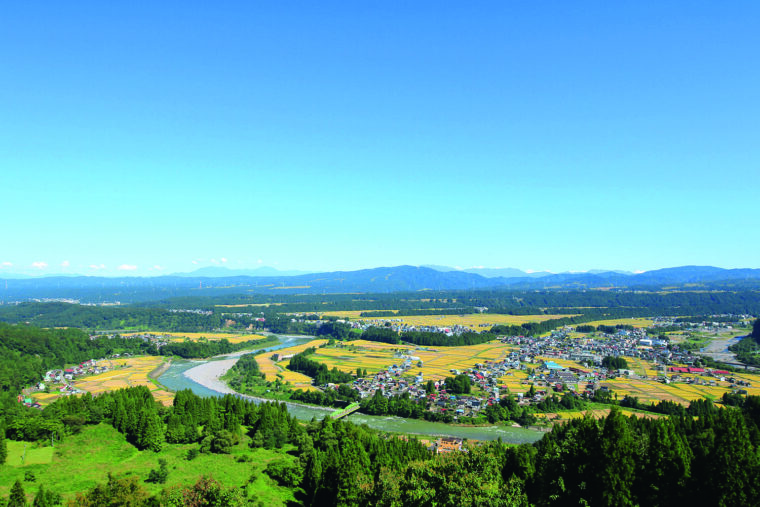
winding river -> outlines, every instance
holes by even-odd
[[[453,425],[414,419],[408,419],[392,416],[373,416],[355,413],[345,418],[356,424],[365,424],[369,427],[383,431],[430,436],[447,436],[477,440],[495,440],[499,438],[504,442],[515,443],[527,443],[539,440],[544,433],[528,429],[494,425],[474,427]],[[225,370],[231,366],[237,357],[252,351],[244,351],[234,354],[213,358],[209,360],[175,360],[169,368],[158,378],[159,382],[171,390],[190,389],[199,396],[220,396],[232,391],[220,382],[204,381],[205,386],[193,380],[191,376],[198,378],[199,371],[211,368],[215,370]],[[290,414],[301,420],[322,419],[335,409],[312,406],[284,401]],[[312,338],[281,336],[278,342],[259,350],[272,351],[297,345],[308,341]],[[258,403],[268,400],[237,394]]]

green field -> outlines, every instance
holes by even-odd
[[[19,467],[25,465],[50,464],[53,458],[53,453],[54,449],[51,447],[46,447],[36,448],[32,446],[35,444],[7,440],[7,447],[8,453],[7,455],[6,466]]]
[[[142,480],[141,484],[152,494],[160,492],[163,488],[178,485],[188,486],[194,484],[201,475],[207,474],[220,481],[227,487],[244,487],[249,497],[254,497],[265,505],[284,505],[294,500],[293,491],[279,486],[263,473],[266,464],[275,459],[295,459],[282,452],[248,448],[248,437],[244,437],[241,443],[233,448],[232,454],[201,454],[192,461],[186,460],[187,451],[192,448],[198,448],[198,444],[164,444],[164,449],[159,453],[138,450],[126,441],[124,436],[106,423],[95,426],[86,427],[80,434],[68,437],[55,447],[33,448],[33,443],[28,443],[25,464],[21,466],[20,457],[24,449],[24,443],[8,441],[8,461],[0,469],[0,498],[8,496],[11,487],[17,479],[21,480],[30,502],[42,483],[46,488],[62,495],[64,500],[73,499],[77,492],[83,492],[107,480],[107,474],[111,473],[117,477],[136,475]],[[164,458],[168,463],[169,475],[165,485],[144,483],[150,470],[158,467],[158,458]],[[25,474],[29,470],[36,478],[35,482],[24,481]]]

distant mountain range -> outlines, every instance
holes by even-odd
[[[482,267],[458,268],[436,265],[425,265],[421,267],[426,267],[444,272],[458,271],[476,274],[488,278],[540,278],[556,274],[548,271],[534,271],[528,272],[515,268],[488,268]],[[592,274],[613,273],[633,275],[633,272],[620,270],[614,270],[594,269],[584,272],[564,272],[560,274]]]
[[[259,277],[280,276],[294,276],[312,273],[312,271],[286,270],[279,270],[273,267],[265,266],[253,269],[233,269],[217,266],[208,266],[186,273],[175,273],[169,276],[192,277],[210,277],[217,278],[222,277],[245,276]]]
[[[489,270],[485,269],[460,270],[437,267],[396,266],[360,270],[317,273],[287,274],[271,268],[263,268],[242,272],[220,268],[204,268],[196,272],[156,277],[115,277],[62,276],[20,279],[0,279],[0,301],[6,302],[31,299],[60,298],[78,299],[84,302],[110,301],[135,302],[186,296],[211,296],[227,294],[256,293],[280,294],[293,293],[382,293],[403,291],[504,289],[521,290],[584,289],[615,288],[619,289],[716,286],[743,288],[760,288],[760,269],[725,269],[707,266],[689,266],[661,269],[636,274],[614,271],[598,271],[582,273],[527,273],[510,268]],[[518,276],[485,276],[499,273],[507,274]]]
[[[476,267],[460,269],[446,266],[432,265],[425,265],[421,267],[427,267],[438,271],[445,272],[459,271],[469,273],[476,274],[488,278],[513,278],[524,277],[537,278],[554,274],[548,271],[534,272],[527,272],[514,268],[492,268]]]

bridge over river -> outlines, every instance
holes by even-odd
[[[359,410],[360,404],[355,402],[342,409],[337,410],[331,413],[328,417],[332,419],[339,419]]]

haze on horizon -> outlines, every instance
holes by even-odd
[[[451,5],[430,2],[369,4],[261,5],[233,2],[224,8],[191,2],[133,6],[83,2],[72,5],[17,4],[5,7],[0,43],[5,78],[0,96],[2,173],[0,273],[122,275],[146,276],[191,271],[203,266],[330,271],[401,265],[487,266],[558,272],[608,268],[638,271],[685,265],[758,268],[759,106],[760,70],[755,63],[760,34],[756,28],[760,5],[746,1],[723,5],[685,3],[613,5],[601,1],[579,6],[564,3]]]

